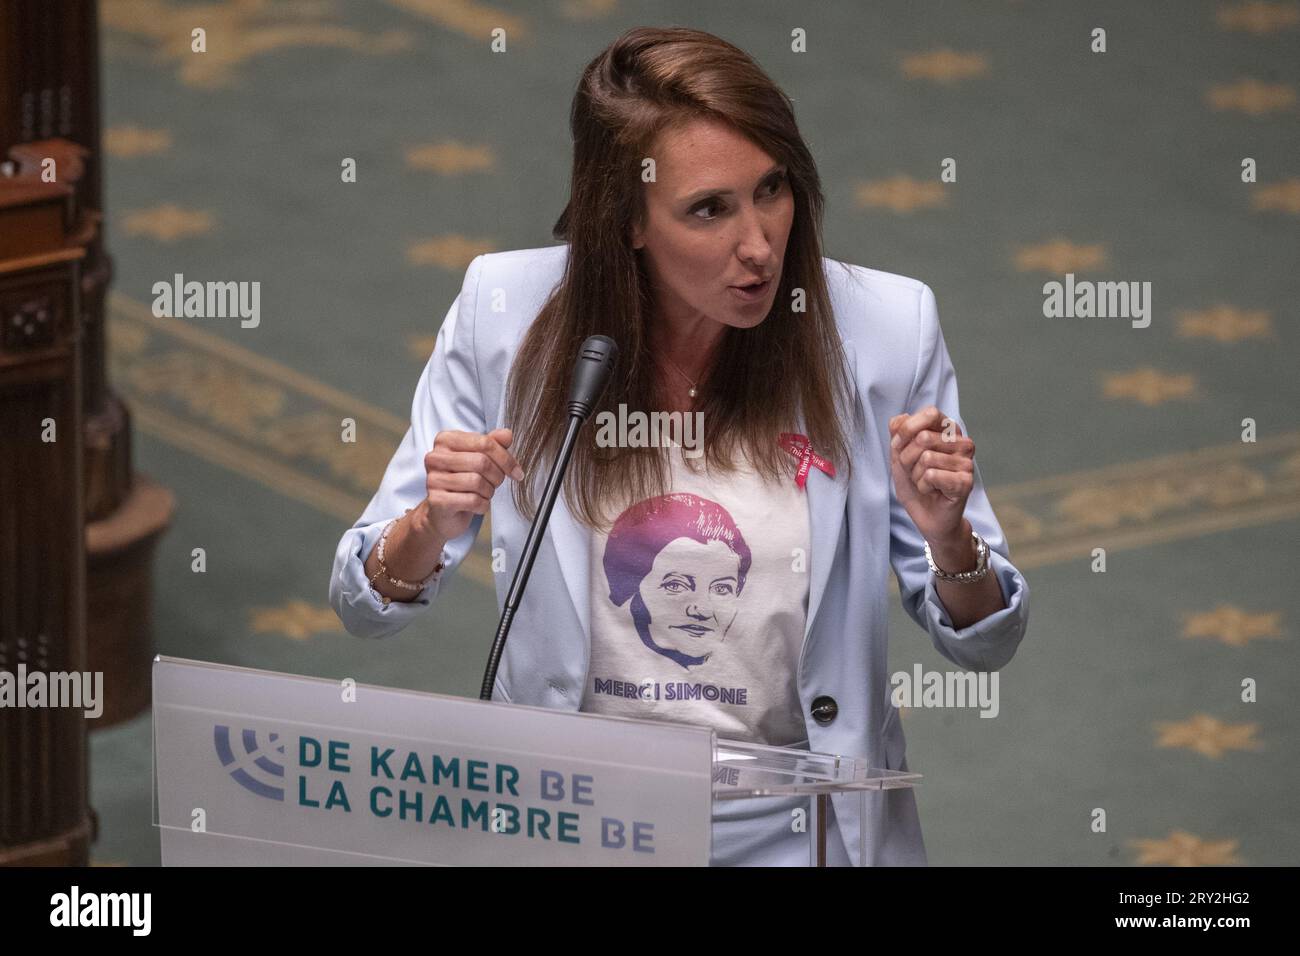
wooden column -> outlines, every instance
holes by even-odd
[[[95,823],[87,798],[86,731],[137,715],[149,707],[152,640],[151,555],[174,510],[171,493],[131,470],[131,417],[108,383],[106,301],[113,263],[104,248],[97,0],[0,0],[0,209],[0,670],[102,671],[104,714],[92,722],[79,709],[0,709],[0,863],[85,863]],[[43,441],[42,422],[54,421],[57,441]],[[49,159],[56,170],[52,183],[42,180]]]
[[[68,241],[75,214],[72,188],[32,177],[0,180],[0,671],[85,672],[87,668],[84,536],[82,481],[82,402],[80,270],[86,249]],[[0,707],[0,864],[85,864],[93,833],[88,800],[87,721],[82,709]]]
[[[67,240],[85,250],[79,278],[84,449],[82,458],[83,512],[86,523],[88,614],[94,625],[88,636],[89,667],[105,674],[105,714],[91,728],[105,727],[140,714],[150,705],[149,670],[153,654],[151,564],[155,542],[168,525],[175,506],[171,492],[132,470],[131,421],[128,409],[110,387],[107,374],[107,289],[112,277],[112,259],[104,250],[102,224],[104,207],[100,109],[98,17],[96,0],[0,0],[0,157],[11,156],[23,176],[38,170],[41,162],[54,154],[77,157],[66,167],[59,162],[59,181],[72,188],[78,215]]]

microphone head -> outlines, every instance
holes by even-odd
[[[619,348],[612,339],[603,335],[587,337],[580,348],[571,384],[568,400],[569,415],[579,417],[585,422],[594,409],[612,374]]]

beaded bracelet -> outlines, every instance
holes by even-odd
[[[395,587],[418,592],[423,591],[444,569],[444,563],[439,560],[432,572],[424,581],[417,583],[411,583],[394,577],[389,574],[385,559],[386,542],[391,529],[399,519],[392,519],[387,523],[382,532],[378,543],[377,554],[378,569],[368,582],[372,594],[385,605],[390,604],[392,599],[388,596],[380,594],[374,586],[374,582],[382,574],[387,581]],[[410,512],[409,507],[404,513],[403,517]]]

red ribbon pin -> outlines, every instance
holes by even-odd
[[[831,477],[835,477],[835,468],[831,462],[814,452],[807,437],[796,433],[780,433],[779,438],[780,446],[798,458],[800,462],[795,479],[796,486],[803,489],[811,466],[815,466]]]

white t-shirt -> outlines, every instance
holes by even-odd
[[[710,726],[722,737],[781,746],[806,744],[807,734],[797,690],[797,669],[804,637],[808,598],[809,519],[806,492],[794,483],[795,458],[781,482],[764,481],[745,460],[734,473],[707,473],[703,456],[686,460],[682,447],[668,447],[672,473],[668,494],[620,508],[611,527],[593,532],[590,571],[592,648],[581,711]]]

